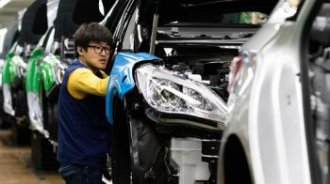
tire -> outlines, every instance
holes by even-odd
[[[56,160],[56,154],[52,144],[51,144],[49,140],[45,138],[42,134],[35,132],[33,132],[31,137],[31,156],[34,168],[38,170],[53,170],[58,168],[58,164]],[[43,119],[43,123],[44,129],[48,131],[49,133],[49,123],[51,120],[52,116],[49,116],[49,111],[52,111],[52,107],[47,105],[50,103],[47,100],[42,84],[40,83],[39,101],[41,106]]]
[[[111,154],[111,170],[112,174],[113,184],[130,184],[132,183],[131,179],[130,162],[130,158],[128,142],[128,127],[126,121],[126,114],[123,107],[121,103],[114,103],[117,104],[117,105],[113,112],[114,116],[114,122],[115,122],[113,126]]]
[[[30,145],[31,141],[30,142],[31,132],[27,125],[26,127],[24,124],[24,126],[20,125],[16,122],[14,123],[13,123],[11,127],[12,131],[12,138],[14,145],[21,146]]]
[[[8,129],[12,126],[13,122],[13,118],[3,112],[1,112],[0,115],[1,119],[0,117],[0,129]]]
[[[50,135],[50,139],[53,141],[57,142],[58,123],[58,117],[57,102],[49,102],[48,100],[47,107],[47,119],[46,117],[47,123],[47,129]]]
[[[29,128],[29,124],[30,124],[28,116],[28,110],[26,96],[25,92],[19,89],[16,93],[14,100],[16,101],[14,101],[15,107],[14,105],[15,111],[16,112],[15,117],[14,116],[15,121],[12,126],[13,138],[14,144],[17,145],[27,145],[31,143],[30,139],[31,135],[31,132]]]
[[[170,183],[169,176],[169,168],[165,167],[170,162],[167,160],[168,156],[165,151],[165,139],[160,138],[156,133],[154,129],[149,125],[148,120],[142,117],[136,116],[138,117],[130,117],[128,122],[129,124],[130,135],[129,141],[130,155],[131,165],[132,179],[133,183],[144,184],[144,183],[153,184],[166,184]]]
[[[38,170],[53,170],[57,169],[59,165],[57,161],[56,160],[56,155],[54,151],[53,152],[53,147],[49,141],[40,134],[38,133],[33,133],[32,135],[31,148],[31,156],[34,168]]]
[[[19,89],[16,94],[16,97],[14,98],[15,102],[14,103],[15,113],[15,117],[17,117],[21,119],[23,119],[29,122],[28,113],[28,108],[26,94],[24,90],[21,90]]]
[[[112,170],[113,184],[131,183],[136,184],[147,184],[145,183],[164,184],[169,183],[169,177],[166,166],[166,159],[164,145],[162,140],[149,125],[147,119],[140,114],[144,112],[137,113],[141,115],[134,116],[128,115],[126,112],[125,105],[117,104],[114,114],[113,142],[112,143]]]
[[[57,142],[57,138],[58,122],[57,101],[57,97],[55,101],[53,98],[49,99],[46,95],[46,91],[45,91],[42,83],[40,81],[40,92],[42,99],[42,107],[44,123],[44,129],[48,131],[50,140],[53,141]]]
[[[46,93],[41,83],[40,84],[40,92],[43,117],[44,122],[43,123],[44,129],[49,132],[49,137],[51,141],[57,141],[57,130],[58,122],[57,113],[58,115],[57,108],[57,103],[56,101],[52,101],[46,97]]]

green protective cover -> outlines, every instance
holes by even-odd
[[[56,82],[55,69],[55,65],[58,63],[60,63],[59,58],[59,56],[52,54],[47,54],[43,59],[43,60],[40,65],[41,74],[41,78],[44,89],[46,93],[50,91],[52,88],[52,87],[56,85],[57,81]]]
[[[3,84],[9,84],[15,80],[18,74],[17,71],[17,65],[15,61],[19,60],[20,58],[21,60],[23,59],[19,57],[21,56],[15,56],[15,53],[13,51],[9,51],[6,55],[5,59],[2,73],[3,75],[2,80]]]
[[[40,67],[41,66],[39,66],[42,61],[42,58],[45,54],[44,50],[42,47],[38,47],[34,49],[29,58],[26,70],[25,79],[25,85],[26,92],[39,92],[39,83],[41,74]]]

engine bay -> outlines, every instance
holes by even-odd
[[[204,84],[208,86],[224,100],[226,101],[228,97],[228,92],[227,92],[229,69],[232,59],[239,54],[239,46],[228,46],[190,46],[171,48],[164,48],[165,54],[166,55],[163,59],[165,67],[175,73],[175,75],[180,76],[181,78],[193,80]]]

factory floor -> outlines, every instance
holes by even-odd
[[[30,146],[14,146],[11,142],[11,130],[0,130],[0,184],[64,184],[64,182],[58,174],[56,170],[52,171],[39,171],[35,170],[32,166],[31,155],[31,151]]]

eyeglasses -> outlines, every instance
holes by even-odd
[[[111,50],[111,48],[109,47],[105,47],[93,45],[87,45],[87,47],[91,47],[95,49],[94,50],[95,54],[101,54],[103,51],[104,49],[105,53],[105,54],[109,55]]]

